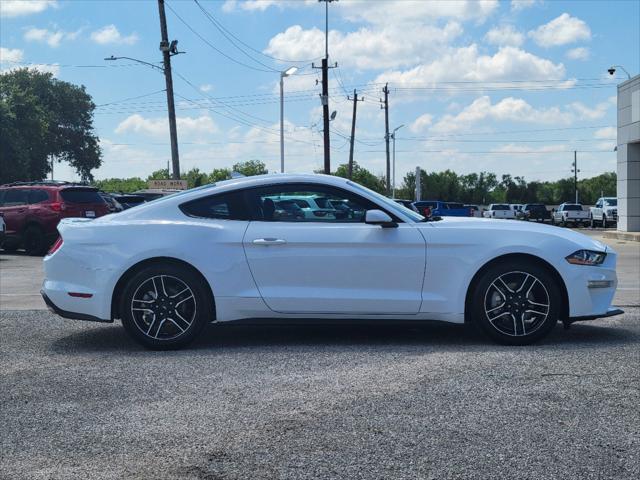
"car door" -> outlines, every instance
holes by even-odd
[[[6,235],[16,235],[23,231],[28,210],[28,190],[19,188],[9,188],[4,191],[2,203],[0,209],[4,215],[6,226]]]
[[[253,216],[245,234],[243,242],[248,263],[263,300],[273,311],[291,314],[416,314],[420,309],[426,258],[425,240],[417,228],[407,223],[398,223],[397,228],[384,228],[364,223],[365,210],[381,208],[368,200],[344,190],[311,184],[282,184],[248,191],[247,198]],[[298,218],[279,217],[273,205],[280,197],[316,197],[334,200],[350,207],[323,216]]]

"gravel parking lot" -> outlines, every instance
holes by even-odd
[[[92,324],[57,318],[41,308],[30,288],[39,283],[38,264],[29,257],[0,255],[0,478],[75,478],[304,479],[308,478],[389,479],[417,478],[540,479],[623,479],[640,477],[640,300],[640,248],[636,243],[612,244],[621,254],[620,288],[615,304],[625,305],[626,315],[573,325],[569,331],[559,325],[542,344],[519,348],[496,346],[470,328],[440,324],[413,326],[212,326],[192,349],[175,352],[149,352],[132,343],[119,325]]]

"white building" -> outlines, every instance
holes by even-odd
[[[618,85],[617,109],[617,188],[619,221],[617,230],[629,232],[640,232],[640,74]]]

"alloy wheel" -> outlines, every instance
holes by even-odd
[[[130,307],[132,317],[137,328],[146,336],[155,340],[171,340],[180,336],[190,328],[196,316],[197,309],[196,298],[190,287],[177,277],[168,275],[157,275],[144,280],[135,291],[132,298]]]
[[[502,334],[514,337],[530,335],[539,329],[545,322],[550,312],[551,306],[550,297],[546,287],[538,278],[530,273],[519,271],[512,271],[500,275],[491,282],[485,293],[484,300],[484,311],[487,319],[493,328]]]

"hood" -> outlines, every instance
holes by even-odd
[[[421,225],[427,225],[436,228],[449,228],[471,230],[493,231],[497,234],[508,234],[511,232],[526,233],[551,236],[569,241],[577,245],[581,248],[604,252],[609,249],[606,245],[588,236],[571,229],[562,227],[532,222],[513,220],[501,220],[485,218],[465,217],[443,217],[442,221],[432,222],[426,222]]]

